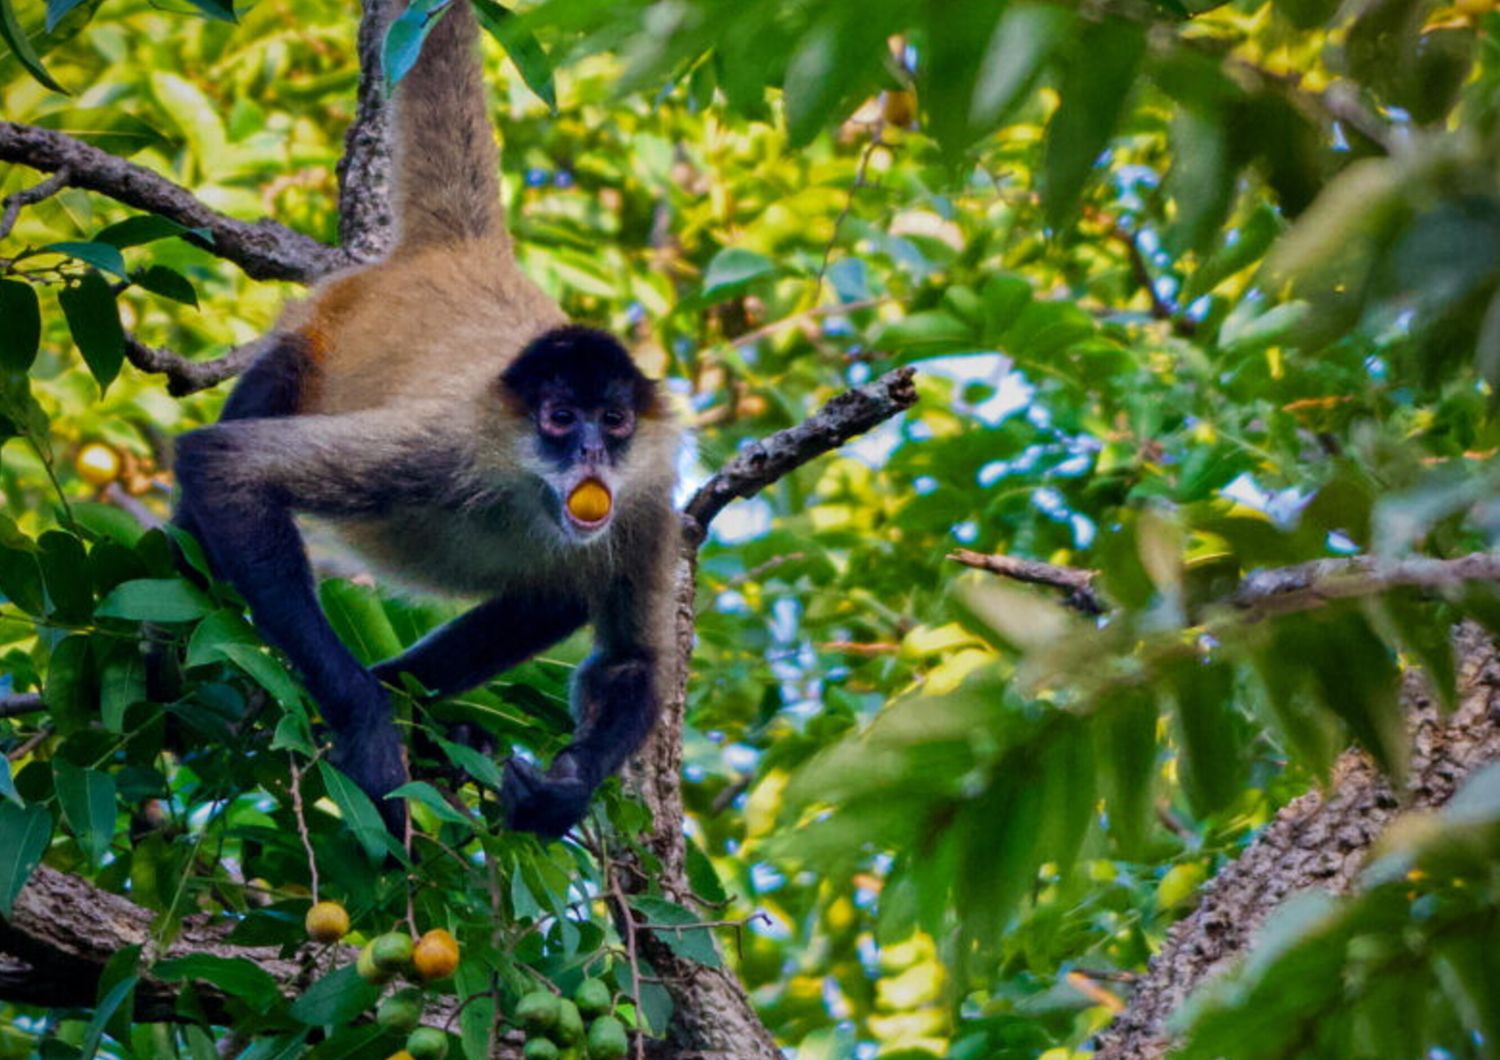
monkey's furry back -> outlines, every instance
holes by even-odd
[[[504,224],[498,181],[499,159],[485,101],[475,18],[468,2],[455,2],[426,39],[420,58],[399,86],[395,100],[396,246],[384,261],[332,275],[284,315],[280,330],[300,334],[315,368],[299,413],[342,413],[438,398],[479,397],[500,370],[536,335],[568,322],[560,308],[518,269]]]

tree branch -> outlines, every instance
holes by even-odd
[[[703,540],[710,522],[732,499],[749,497],[804,463],[831,450],[915,404],[917,396],[913,383],[914,369],[907,367],[892,370],[873,382],[839,394],[802,423],[750,444],[714,475],[691,498],[683,509],[685,532],[694,546]]]
[[[958,549],[946,556],[949,560],[977,569],[988,571],[1020,582],[1042,585],[1064,590],[1067,594],[1063,602],[1068,606],[1091,616],[1102,615],[1108,608],[1105,600],[1091,585],[1098,571],[1062,566],[1005,555],[980,553],[965,549]]]
[[[1401,693],[1412,735],[1411,779],[1406,790],[1397,792],[1365,753],[1351,750],[1339,759],[1327,789],[1310,792],[1284,807],[1234,863],[1221,870],[1206,890],[1196,910],[1172,928],[1126,1008],[1100,1037],[1098,1060],[1140,1060],[1164,1055],[1172,1046],[1166,1020],[1202,981],[1226,968],[1249,948],[1256,931],[1275,908],[1296,892],[1316,887],[1338,894],[1350,893],[1373,845],[1401,809],[1433,810],[1445,804],[1467,775],[1500,756],[1500,663],[1493,645],[1474,624],[1461,625],[1455,637],[1459,663],[1459,709],[1446,718],[1435,705],[1420,674],[1408,670]]]
[[[1316,560],[1280,568],[1252,571],[1223,602],[1241,613],[1249,621],[1314,609],[1337,600],[1372,595],[1403,587],[1430,590],[1454,589],[1473,581],[1500,582],[1500,557],[1481,552],[1449,559],[1415,556],[1396,559],[1368,555]],[[946,558],[976,569],[986,570],[1014,580],[1061,589],[1070,593],[1063,603],[1092,616],[1109,610],[1091,583],[1099,572],[1003,555],[978,553],[960,548]]]
[[[199,243],[214,253],[239,265],[253,279],[310,282],[349,262],[343,253],[273,221],[242,222],[211,209],[185,189],[161,175],[58,132],[0,120],[0,161],[22,164],[42,172],[66,174],[66,185],[98,192],[127,205],[161,215],[186,226],[208,229],[212,240]]]
[[[361,69],[355,118],[345,135],[345,151],[337,167],[340,190],[340,243],[345,253],[357,263],[381,259],[394,243],[395,220],[391,202],[392,174],[390,142],[391,108],[384,87],[381,57],[386,29],[393,15],[393,0],[364,0],[357,44]]]
[[[274,336],[266,336],[232,349],[220,357],[206,361],[191,361],[169,350],[149,347],[132,336],[126,339],[126,358],[137,368],[144,372],[166,375],[168,382],[167,389],[171,395],[180,397],[211,387],[244,371],[274,340]]]
[[[12,693],[0,696],[0,719],[20,716],[41,711],[46,708],[39,693]]]
[[[3,204],[3,213],[0,213],[0,239],[7,237],[13,229],[23,207],[36,204],[50,197],[66,186],[69,178],[69,170],[64,167],[31,187],[25,188],[5,197]]]

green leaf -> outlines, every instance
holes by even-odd
[[[138,977],[142,946],[136,943],[117,950],[109,957],[99,977],[96,989],[96,1007],[103,1007],[122,981]],[[127,1040],[130,1036],[133,1017],[134,999],[128,989],[126,995],[118,1004],[113,1015],[104,1025],[107,1033],[118,1040]]]
[[[232,23],[237,22],[237,16],[234,10],[232,0],[186,0],[210,19]]]
[[[47,0],[46,7],[46,16],[44,26],[47,33],[52,33],[69,12],[86,2],[86,0]]]
[[[117,377],[124,359],[125,339],[115,299],[109,284],[99,272],[91,269],[85,273],[80,282],[61,291],[58,297],[73,338],[102,391]]]
[[[93,608],[93,595],[85,552],[81,541],[73,534],[58,530],[50,530],[37,539],[40,550],[37,557],[50,603],[50,612],[65,622],[82,622],[87,620]]]
[[[472,817],[456,809],[429,783],[422,781],[412,781],[397,788],[388,794],[386,798],[406,798],[427,807],[441,820],[474,828],[477,824]]]
[[[481,25],[504,49],[528,87],[552,110],[556,111],[556,92],[551,61],[535,37],[516,14],[492,0],[473,0],[475,12]]]
[[[665,899],[643,896],[632,898],[630,904],[651,923],[653,935],[668,946],[675,954],[711,968],[718,968],[722,963],[709,928],[702,926],[699,916],[684,907]]]
[[[343,1025],[350,1022],[373,1007],[380,993],[380,987],[366,982],[360,978],[353,964],[347,964],[322,977],[311,985],[290,1007],[291,1017],[311,1026]]]
[[[466,1060],[488,1060],[493,1054],[495,999],[490,993],[490,972],[479,961],[462,961],[453,979],[461,1005],[459,1021],[462,1048]]]
[[[1233,675],[1227,666],[1200,662],[1193,658],[1173,666],[1166,676],[1174,692],[1177,706],[1177,732],[1181,750],[1179,772],[1184,792],[1196,816],[1204,817],[1228,806],[1238,794],[1243,763],[1239,735],[1239,721],[1232,707]]]
[[[152,969],[154,977],[165,981],[188,980],[201,980],[215,985],[230,995],[246,1002],[254,1011],[266,1011],[276,1006],[281,998],[280,988],[275,978],[253,962],[241,957],[224,957],[203,953],[197,953],[158,962]]]
[[[703,280],[703,297],[710,299],[720,299],[743,290],[754,281],[771,275],[775,270],[775,265],[771,260],[758,253],[737,247],[727,247],[717,252],[707,267]]]
[[[330,623],[341,640],[362,663],[369,665],[400,654],[403,647],[374,589],[357,585],[345,579],[329,579],[319,585],[319,598]]]
[[[99,770],[82,768],[56,757],[53,761],[54,784],[64,818],[89,860],[90,865],[97,867],[109,849],[114,830],[116,812],[115,783],[112,776]]]
[[[160,131],[139,117],[114,107],[68,108],[39,115],[32,120],[37,126],[60,132],[116,155],[127,157],[147,147],[165,145],[167,140]]]
[[[423,43],[440,18],[445,14],[453,0],[413,0],[407,7],[389,26],[384,43],[382,58],[386,92],[390,94],[416,63],[420,55]]]
[[[118,981],[99,1002],[87,1027],[80,1049],[79,1054],[82,1060],[91,1060],[97,1053],[109,1022],[126,998],[130,996],[139,980],[139,975],[131,974]]]
[[[197,306],[198,302],[196,292],[191,283],[182,275],[169,267],[157,264],[132,274],[132,282],[146,290],[186,305]]]
[[[7,918],[11,916],[15,900],[40,861],[51,839],[53,823],[51,815],[45,807],[34,804],[22,807],[11,803],[0,804],[0,916]]]
[[[75,732],[91,723],[94,713],[95,686],[92,657],[88,635],[73,634],[54,647],[47,671],[43,698],[60,732],[65,735]]]
[[[344,823],[352,832],[372,862],[379,863],[392,848],[390,834],[371,799],[347,777],[327,762],[319,761],[319,770],[330,797],[339,809]]]
[[[46,612],[46,599],[43,579],[35,547],[17,531],[9,540],[24,540],[30,547],[24,549],[11,546],[8,542],[0,547],[0,592],[11,602],[29,615],[39,616]],[[14,524],[6,517],[0,515],[0,527],[15,530]]]
[[[0,0],[0,35],[21,64],[39,83],[56,92],[67,94],[66,90],[50,75],[43,65],[29,38],[15,15],[11,0]]]
[[[97,541],[112,541],[130,549],[138,543],[146,531],[131,514],[112,504],[90,501],[74,501],[71,506],[75,524],[92,534]]]
[[[711,861],[694,840],[687,840],[686,845],[686,871],[693,895],[707,903],[717,905],[727,901],[728,895]]]
[[[94,242],[121,248],[140,245],[166,238],[192,235],[204,241],[211,241],[213,233],[206,227],[191,228],[156,214],[139,214],[112,224],[95,234]]]
[[[476,780],[498,790],[502,787],[504,778],[503,773],[493,760],[470,747],[448,741],[439,737],[433,737],[452,763],[466,772]]]
[[[986,47],[1006,6],[986,3],[953,3],[934,0],[926,5],[926,47],[918,70],[919,84],[918,98],[922,103],[925,130],[937,141],[945,157],[952,161],[988,128],[974,125],[971,120],[976,81],[983,75]]]
[[[988,278],[980,292],[982,307],[982,338],[988,344],[998,343],[1007,330],[1015,323],[1032,298],[1031,284],[1023,277],[1013,274],[998,273]]]
[[[1099,158],[1106,149],[1131,93],[1145,48],[1145,32],[1121,20],[1107,19],[1086,24],[1073,43],[1073,54],[1064,71],[1058,91],[1061,100],[1047,130],[1043,176],[1043,198],[1049,225],[1062,229],[1074,214],[1079,198]]]
[[[1038,857],[1056,865],[1059,876],[1066,877],[1072,869],[1084,840],[1094,820],[1097,802],[1096,769],[1090,730],[1073,719],[1060,719],[1058,730],[1046,744],[1040,759],[1043,811],[1043,826],[1039,841]]]
[[[194,621],[212,613],[216,609],[212,599],[200,589],[181,578],[134,579],[117,587],[96,608],[97,616],[147,622],[169,623]]]
[[[4,279],[0,281],[0,340],[0,370],[26,372],[34,362],[39,350],[41,331],[41,322],[38,298],[31,284],[20,280]]]
[[[991,37],[974,88],[969,117],[970,126],[983,133],[997,126],[1026,94],[1040,72],[1072,28],[1073,16],[1066,8],[1048,3],[1015,3],[1008,7]]]
[[[1151,824],[1158,748],[1156,733],[1158,713],[1155,697],[1140,685],[1117,690],[1098,706],[1095,724],[1096,756],[1110,833],[1125,858],[1138,859],[1143,855]]]
[[[0,755],[0,796],[17,805],[22,805],[22,800],[15,785],[9,761]]]
[[[122,279],[127,279],[125,262],[118,247],[105,242],[83,241],[64,241],[52,243],[40,248],[40,252],[52,252],[66,255]]]
[[[988,790],[963,808],[954,824],[960,859],[954,879],[954,904],[960,912],[965,937],[987,948],[996,945],[1019,900],[1031,889],[1038,865],[1044,813],[1043,786],[1034,769],[1012,756],[998,767]]]
[[[108,732],[122,733],[128,708],[147,699],[145,659],[139,644],[131,640],[113,643],[106,648],[100,667],[100,718]]]
[[[883,353],[910,352],[924,356],[972,350],[980,346],[980,339],[971,325],[944,310],[929,310],[913,314],[883,327],[871,340],[871,347]]]

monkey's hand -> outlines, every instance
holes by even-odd
[[[560,838],[585,816],[596,784],[588,778],[587,772],[575,758],[564,751],[558,756],[550,770],[544,774],[528,763],[514,757],[507,761],[501,794],[510,828],[534,833],[545,838]]]

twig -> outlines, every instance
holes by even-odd
[[[1448,560],[1421,556],[1393,559],[1369,556],[1321,560],[1250,573],[1225,602],[1257,618],[1308,610],[1336,600],[1364,596],[1404,587],[1434,590],[1455,589],[1474,581],[1500,582],[1500,557],[1480,552]]]
[[[45,725],[19,745],[6,753],[6,760],[12,762],[17,761],[24,757],[52,735],[54,729],[49,725]]]
[[[314,905],[319,901],[319,878],[316,860],[307,825],[301,792],[301,780],[302,774],[294,753],[289,751],[288,755],[290,764],[290,788],[293,804],[294,817],[309,866],[311,895]]]
[[[640,995],[641,976],[637,952],[635,923],[632,910],[616,875],[613,862],[609,859],[601,841],[599,850],[601,864],[604,869],[608,888],[618,911],[618,922],[625,937],[628,964],[631,970],[631,998],[638,1021],[642,1010]],[[644,1035],[638,1031],[635,1037],[635,1060],[644,1060]]]
[[[1018,581],[1061,589],[1067,593],[1064,604],[1091,616],[1102,615],[1107,609],[1105,602],[1092,585],[1096,571],[1068,567],[1003,555],[982,553],[960,548],[950,553],[948,559],[972,568],[984,570]]]
[[[36,184],[13,193],[3,199],[3,213],[0,213],[0,239],[7,237],[13,229],[23,207],[36,204],[52,196],[67,185],[69,178],[69,169],[65,166]]]
[[[855,177],[843,208],[835,220],[833,232],[825,249],[816,279],[816,288],[820,290],[830,263],[833,252],[837,244],[842,226],[852,211],[859,191],[866,185],[866,175],[869,163],[875,150],[885,145],[883,138],[883,122],[877,122],[874,126],[871,139],[861,155],[856,171]]]
[[[147,346],[134,337],[127,337],[125,354],[131,364],[143,372],[166,375],[168,393],[180,397],[212,387],[243,372],[276,338],[271,334],[234,348],[220,357],[206,361],[191,361],[172,351]]]
[[[731,344],[737,348],[750,345],[764,338],[813,318],[850,313],[877,307],[894,300],[888,296],[843,303],[822,304],[778,319],[747,332],[735,338]]]
[[[0,696],[0,718],[9,718],[39,711],[45,708],[41,695],[37,693],[12,693]]]
[[[1158,289],[1148,261],[1140,245],[1138,232],[1133,232],[1116,221],[1111,221],[1108,233],[1126,248],[1133,277],[1137,285],[1147,293],[1151,307],[1151,316],[1155,319],[1170,323],[1173,333],[1185,337],[1192,337],[1196,332],[1195,322],[1180,315],[1179,307],[1162,295]]]
[[[190,228],[206,228],[210,239],[189,237],[191,241],[240,266],[250,278],[310,282],[350,262],[343,253],[274,221],[242,222],[210,208],[190,192],[163,176],[59,132],[0,120],[0,161],[22,164],[43,172],[66,173],[66,185],[98,192],[123,203],[171,219]]]
[[[683,508],[685,532],[692,543],[701,542],[712,519],[733,499],[749,497],[808,461],[831,450],[915,404],[918,397],[913,383],[914,369],[906,367],[893,370],[869,384],[843,392],[799,424],[752,443],[719,470],[692,497]]]

